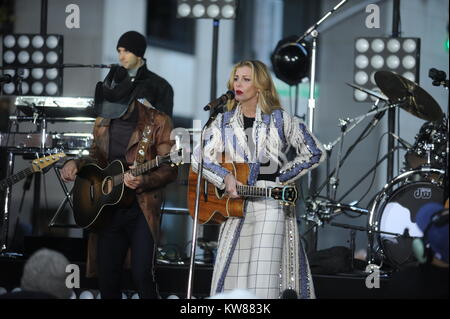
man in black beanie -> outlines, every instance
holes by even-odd
[[[173,90],[167,81],[147,69],[143,56],[146,48],[146,38],[133,30],[122,35],[117,44],[117,50],[121,66],[113,66],[105,80],[97,84],[95,95],[95,106],[98,113],[93,132],[94,140],[88,156],[66,162],[61,171],[62,179],[67,182],[75,180],[78,172],[83,176],[83,166],[93,162],[100,167],[105,167],[118,159],[131,166],[168,154],[174,144],[170,137],[173,126],[171,119],[173,102]],[[141,175],[135,176],[130,173],[124,174],[123,183],[127,188],[132,190],[132,204],[125,206],[120,204],[108,207],[107,211],[100,214],[107,220],[89,234],[87,268],[87,277],[97,276],[101,295],[104,299],[121,298],[121,289],[123,266],[131,267],[132,277],[141,299],[158,297],[154,266],[160,222],[161,207],[164,186],[176,179],[178,169],[167,164],[161,164],[155,169]],[[143,147],[143,141],[147,146]]]
[[[173,105],[173,90],[170,84],[164,79],[153,72],[149,71],[146,65],[146,61],[144,55],[147,45],[146,38],[141,34],[135,31],[128,31],[119,38],[116,48],[119,55],[119,59],[121,66],[127,70],[131,78],[135,83],[135,92],[136,98],[148,101],[155,108],[165,113],[172,119]]]

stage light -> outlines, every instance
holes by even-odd
[[[210,19],[235,19],[236,16],[237,0],[178,0],[177,13],[177,18],[194,18],[199,19],[203,18]]]
[[[131,298],[132,299],[140,299],[139,294],[138,293],[134,293]]]
[[[416,38],[393,38],[371,37],[362,37],[355,39],[354,50],[355,57],[354,62],[354,80],[357,85],[370,90],[379,92],[374,77],[375,72],[383,70],[394,72],[406,77],[412,81],[417,83],[419,80],[419,75],[420,39]],[[353,99],[358,102],[370,102],[377,99],[369,95],[354,89]]]
[[[187,4],[185,3],[181,3],[178,7],[178,8],[177,12],[179,17],[183,18],[188,16],[189,15],[191,11],[191,7]]]
[[[39,68],[35,68],[34,70],[33,68],[31,74],[33,78],[38,80],[42,78],[44,74],[44,73],[43,69]]]
[[[4,62],[9,63],[13,63],[15,59],[15,57],[16,57],[14,52],[10,50],[7,51],[6,50],[3,56]]]
[[[363,85],[367,83],[369,79],[368,75],[364,72],[360,71],[355,74],[355,83],[359,85]]]
[[[87,290],[84,291],[80,293],[82,294],[79,295],[79,299],[95,299],[93,293],[91,291]]]
[[[365,39],[358,39],[355,46],[357,51],[361,53],[362,53],[366,52],[369,48],[369,42]]]
[[[38,49],[42,47],[44,44],[44,40],[42,36],[38,35],[36,36],[34,36],[32,42],[33,47]]]
[[[32,85],[31,92],[32,90],[33,95],[37,95],[37,96],[42,94],[43,92],[43,84],[39,82],[34,82]]]
[[[30,43],[29,37],[25,35],[23,35],[18,38],[18,43],[19,47],[24,48],[28,47]]]
[[[396,69],[400,64],[400,60],[397,56],[393,55],[390,55],[386,60],[386,65],[391,69]]]
[[[40,95],[61,96],[63,85],[63,73],[56,67],[63,63],[63,36],[54,34],[47,35],[39,34],[6,34],[3,39],[3,74],[10,74],[13,78],[12,82],[2,86],[2,93],[8,95]]]
[[[309,66],[309,60],[310,60],[308,52],[304,45],[293,41],[297,39],[296,35],[280,40],[271,56],[272,67],[277,78],[278,78],[289,85],[296,85],[308,76]]]
[[[394,53],[398,52],[400,50],[401,44],[400,46],[400,41],[396,39],[390,39],[387,44],[387,49],[388,47],[389,52]]]
[[[46,77],[51,80],[53,80],[57,78],[58,74],[58,70],[54,68],[52,69],[47,69],[46,72]]]
[[[21,64],[25,64],[29,62],[30,57],[29,53],[25,51],[20,51],[22,52],[19,52],[18,56],[18,60]]]
[[[6,36],[5,36],[3,41],[4,47],[9,48],[13,47],[14,46],[16,42],[15,37],[11,36],[12,35],[8,35]]]
[[[361,69],[362,69],[366,68],[369,64],[369,58],[368,60],[367,56],[362,55],[358,55],[355,62],[357,67]]]

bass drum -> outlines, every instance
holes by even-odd
[[[390,267],[394,269],[400,269],[417,264],[412,248],[412,242],[414,238],[422,237],[423,233],[416,224],[416,217],[417,213],[422,206],[429,202],[443,202],[444,194],[442,183],[443,171],[429,168],[422,168],[422,169],[406,172],[393,179],[377,196],[369,213],[369,247],[371,263],[385,263]],[[435,180],[430,180],[429,175],[440,177]]]

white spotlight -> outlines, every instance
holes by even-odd
[[[354,90],[354,98],[358,101],[365,101],[367,99],[368,95],[368,94],[359,90]]]
[[[384,42],[380,39],[376,39],[372,41],[371,47],[373,51],[378,53],[384,50]]]
[[[214,4],[213,4],[209,6],[208,5],[207,14],[210,18],[216,18],[220,13],[220,9],[218,5]]]
[[[362,38],[357,40],[355,46],[357,51],[361,53],[362,53],[366,52],[369,48],[369,43],[366,39],[362,39]]]
[[[403,42],[403,50],[409,53],[413,52],[416,48],[416,42],[411,39],[408,39]]]
[[[416,64],[416,61],[414,57],[410,55],[406,56],[402,59],[402,65],[407,69],[413,68]]]
[[[8,94],[10,95],[14,93],[15,89],[15,85],[12,83],[8,83],[3,85],[3,89],[4,93]]]
[[[40,82],[34,82],[31,89],[33,94],[36,95],[40,95],[43,91],[44,87],[43,89],[43,84]]]
[[[400,60],[397,56],[393,55],[390,55],[386,60],[386,64],[389,68],[394,69],[396,69],[400,64]]]
[[[49,36],[46,41],[46,44],[48,48],[53,49],[58,45],[58,39],[54,36]]]
[[[383,67],[384,63],[384,59],[379,55],[374,55],[371,59],[371,66],[376,69]]]
[[[20,53],[19,51],[18,57],[18,61],[22,64],[24,64],[28,62],[30,58],[30,56],[28,52],[26,51],[21,51]]]
[[[184,3],[183,3],[178,6],[178,15],[181,17],[186,17],[190,14],[191,10],[191,8],[188,4]]]
[[[58,59],[58,55],[53,51],[51,51],[46,54],[46,59],[47,63],[52,64],[56,63]]]
[[[30,40],[28,36],[22,35],[18,38],[18,43],[19,47],[24,48],[28,47],[30,43]]]
[[[362,71],[359,71],[355,74],[355,78],[354,79],[356,83],[360,85],[364,85],[368,81],[368,77],[367,73]]]
[[[44,43],[44,40],[42,36],[38,35],[36,36],[34,36],[32,40],[32,45],[33,47],[38,49],[42,47]]]
[[[203,16],[205,13],[205,7],[201,4],[196,4],[193,8],[193,15],[198,18]]]
[[[55,82],[50,82],[46,84],[45,90],[48,95],[55,95],[57,93],[58,89],[58,87]]]
[[[413,82],[415,82],[415,75],[411,72],[407,71],[409,72],[405,72],[403,75],[403,77],[404,77],[409,80]]]
[[[33,68],[31,74],[33,78],[38,80],[42,78],[44,74],[44,73],[43,69],[39,68],[35,68],[34,70]]]
[[[13,51],[10,50],[6,51],[3,55],[4,61],[9,64],[14,62],[15,58],[15,53]]]
[[[44,57],[43,53],[40,51],[35,51],[32,55],[32,60],[35,64],[39,64],[43,62]]]
[[[29,86],[27,82],[22,82],[21,85],[21,90],[22,90],[21,94],[26,95],[29,91]],[[19,91],[19,86],[18,89]]]
[[[10,48],[14,46],[16,41],[14,36],[10,35],[8,35],[4,38],[3,42],[6,48]]]
[[[94,296],[92,292],[88,290],[83,291],[80,295],[79,298],[80,299],[94,299]]]
[[[366,68],[369,64],[369,60],[368,60],[367,56],[363,55],[358,55],[356,58],[355,63],[358,68],[362,69]]]
[[[230,5],[225,5],[222,9],[222,16],[227,19],[232,18],[235,13],[235,9]]]
[[[45,73],[47,78],[51,80],[54,80],[58,75],[58,70],[55,68],[51,68],[53,69],[47,69]]]
[[[400,42],[396,39],[390,39],[387,43],[387,48],[390,52],[394,53],[398,52],[401,46],[400,47]]]

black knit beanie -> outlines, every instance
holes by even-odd
[[[121,36],[118,41],[116,49],[117,48],[122,47],[139,57],[143,57],[147,46],[146,38],[141,34],[135,31],[128,31]]]

